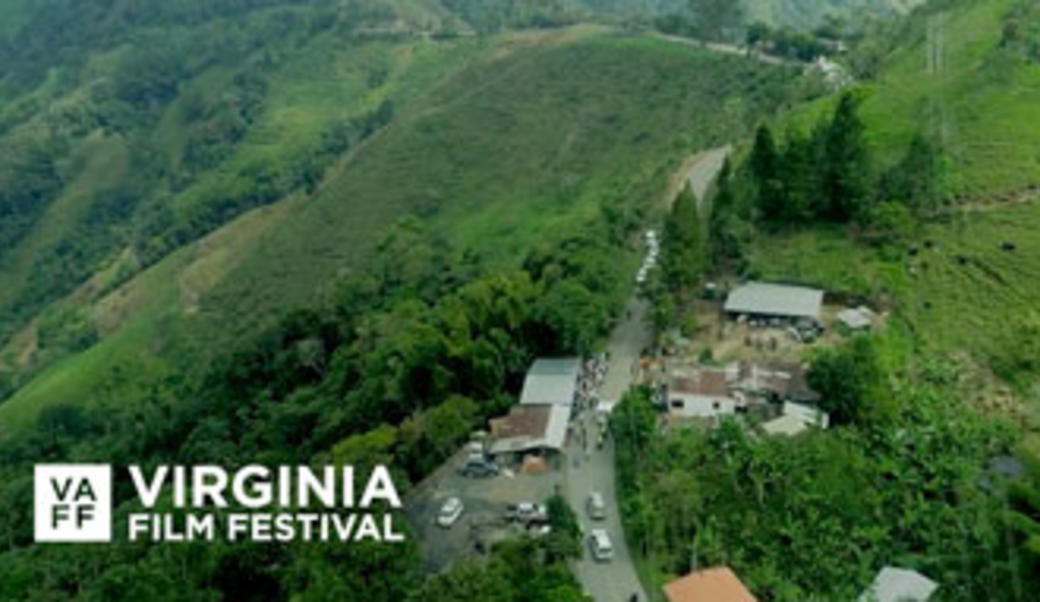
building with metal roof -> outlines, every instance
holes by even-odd
[[[570,408],[564,405],[543,404],[537,405],[515,406],[507,416],[490,420],[491,431],[489,451],[492,455],[519,454],[531,452],[562,451],[565,444]]]
[[[576,400],[581,363],[580,358],[541,358],[534,362],[526,375],[520,399],[520,405],[555,404],[570,407]]]
[[[884,567],[879,573],[871,587],[862,593],[856,602],[927,602],[938,587],[938,584],[917,572],[912,570],[893,567]]]
[[[755,282],[750,282],[736,288],[729,293],[724,308],[727,314],[764,318],[807,319],[818,323],[823,301],[824,291],[805,287]]]

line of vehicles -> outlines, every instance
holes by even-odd
[[[645,282],[650,270],[655,266],[658,258],[659,250],[659,243],[657,231],[651,229],[644,234],[644,238],[648,251],[643,263],[639,269],[636,276],[636,283],[641,285]]]
[[[507,522],[523,524],[527,532],[534,536],[545,535],[551,531],[548,509],[546,505],[530,502],[521,502],[506,505],[504,517]],[[609,534],[605,528],[591,528],[586,538],[592,557],[598,562],[608,562],[613,558],[614,550]],[[459,497],[453,496],[444,501],[436,520],[438,525],[449,530],[459,519],[464,511],[464,504]],[[607,515],[606,506],[603,495],[597,490],[589,493],[586,504],[586,513],[592,521],[604,521]]]

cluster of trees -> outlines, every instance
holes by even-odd
[[[682,308],[689,300],[695,284],[699,282],[707,267],[707,232],[703,223],[701,204],[688,183],[675,200],[665,221],[662,235],[658,265],[652,272],[642,292],[652,303],[651,319],[656,330],[660,332],[671,326],[682,312]]]
[[[821,40],[821,36],[824,32],[809,33],[795,30],[789,27],[775,29],[762,22],[756,22],[748,27],[745,36],[745,42],[749,48],[764,48],[771,54],[805,62],[814,61],[817,57],[827,54],[829,49],[827,44]]]
[[[757,207],[766,221],[800,223],[817,218],[841,222],[865,219],[870,212],[872,199],[869,178],[871,167],[869,155],[864,137],[865,127],[857,113],[858,98],[849,92],[842,95],[831,118],[820,123],[808,137],[791,134],[782,149],[778,149],[772,133],[766,125],[759,126],[748,163],[750,173],[755,185]]]
[[[1021,482],[1006,498],[1003,480],[984,487],[990,457],[1004,453],[1015,437],[1014,430],[980,413],[944,380],[916,373],[896,375],[879,367],[869,348],[878,342],[858,343],[836,353],[846,355],[843,364],[868,355],[862,375],[855,364],[837,368],[837,355],[817,359],[817,374],[847,373],[856,392],[840,403],[852,405],[852,415],[828,431],[813,431],[791,438],[757,436],[739,421],[726,421],[714,430],[678,429],[662,432],[647,390],[630,393],[616,410],[610,426],[617,442],[620,504],[630,542],[636,552],[665,574],[682,575],[692,569],[729,564],[759,598],[781,601],[856,599],[881,567],[892,564],[914,567],[939,582],[943,601],[1024,601],[1040,586],[1035,550],[1038,510],[1034,491]],[[877,401],[863,387],[877,387],[877,378],[899,382],[888,394],[884,420],[865,419],[877,413],[860,409]]]
[[[820,409],[828,413],[834,425],[856,424],[864,425],[882,423],[894,413],[891,403],[893,395],[881,364],[880,352],[873,338],[859,335],[840,347],[821,350],[814,359],[807,376],[810,387],[821,395]]]
[[[200,90],[184,98],[184,116],[190,127],[183,155],[183,163],[188,172],[187,179],[193,173],[210,168],[228,155],[232,149],[244,136],[262,109],[267,90],[267,80],[260,74],[254,71],[244,71],[236,74],[227,90],[222,90],[219,98],[204,95]]]
[[[506,602],[585,602],[587,598],[580,588],[568,566],[553,554],[551,541],[524,539],[501,543],[486,562],[470,561],[456,565],[450,570],[429,580],[409,598],[407,602],[485,602],[491,600]]]
[[[42,411],[34,427],[0,441],[0,599],[31,599],[31,594],[53,600],[345,599],[460,600],[579,600],[581,592],[564,562],[580,552],[577,521],[562,499],[549,500],[553,534],[537,541],[511,542],[494,551],[486,563],[464,564],[437,578],[424,580],[414,542],[401,546],[317,545],[313,544],[141,546],[117,540],[102,554],[82,548],[32,546],[31,520],[32,464],[49,461],[103,461],[118,464],[218,464],[230,467],[250,464],[344,463],[363,471],[378,463],[388,464],[403,489],[430,473],[491,416],[507,411],[533,356],[586,351],[606,331],[625,294],[617,270],[620,248],[609,243],[605,217],[582,232],[532,251],[519,268],[504,271],[486,268],[474,254],[456,249],[409,218],[388,231],[368,267],[341,280],[326,306],[295,312],[211,364],[150,385],[139,404],[57,405]],[[131,488],[121,471],[116,484],[116,524],[125,521]],[[76,322],[76,314],[54,316],[55,322]]]
[[[688,0],[683,11],[669,12],[655,18],[654,23],[655,28],[665,33],[690,37],[708,41],[723,41],[730,42],[736,40],[743,29],[745,17],[744,7],[742,3],[723,0]]]
[[[61,189],[62,181],[56,167],[56,160],[64,154],[63,146],[53,141],[43,141],[31,138],[17,138],[3,141],[0,145],[0,249],[11,248],[27,234],[32,225]]]
[[[915,136],[903,160],[881,174],[877,173],[865,138],[866,128],[858,113],[859,100],[855,93],[847,92],[841,96],[831,116],[820,121],[808,136],[791,131],[782,146],[778,145],[769,127],[765,125],[759,126],[746,167],[752,186],[755,206],[762,220],[772,224],[800,224],[817,220],[845,223],[854,222],[863,226],[880,225],[889,231],[905,221],[934,209],[938,199],[937,184],[940,163],[938,149],[923,136]]]

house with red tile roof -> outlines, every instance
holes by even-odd
[[[717,567],[692,573],[669,583],[664,586],[664,592],[669,602],[757,602],[757,600],[740,581],[729,567]]]

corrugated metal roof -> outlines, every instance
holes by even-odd
[[[544,449],[562,450],[565,443],[570,407],[562,405],[529,405],[514,407],[510,414],[505,417],[494,420],[492,427],[494,439],[489,449],[492,454],[521,452],[529,450]]]
[[[553,359],[543,358],[535,361],[527,373],[520,399],[521,405],[542,404],[559,404],[569,406],[573,404],[581,366],[580,358],[563,358]]]
[[[927,602],[938,587],[936,583],[916,571],[892,567],[885,567],[879,573],[871,587],[858,598],[858,602]]]
[[[749,282],[731,291],[725,303],[725,311],[732,313],[754,314],[818,319],[823,300],[823,291],[805,287],[753,282]]]

